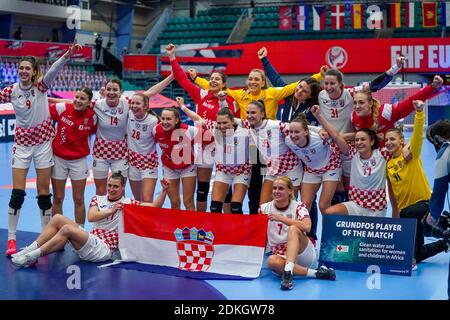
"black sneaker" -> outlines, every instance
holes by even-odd
[[[332,268],[328,268],[325,266],[320,266],[317,270],[315,275],[317,279],[331,280],[335,280],[336,278],[336,274],[334,269]]]
[[[284,271],[282,275],[281,288],[281,290],[291,290],[293,287],[293,276],[292,272],[288,271]]]

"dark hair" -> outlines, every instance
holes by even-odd
[[[450,138],[450,120],[446,119],[442,120],[440,120],[431,125],[432,128],[431,133],[434,136],[438,135],[439,136],[447,140],[449,140]]]
[[[356,133],[361,132],[363,132],[370,137],[371,141],[374,141],[374,143],[372,147],[372,151],[373,150],[378,148],[378,138],[375,131],[372,130],[367,128],[361,128],[356,131]]]
[[[221,116],[225,115],[226,116],[232,121],[234,121],[234,115],[231,110],[227,107],[224,107],[220,108],[217,114],[217,116]]]
[[[114,78],[113,79],[109,79],[106,84],[107,85],[109,83],[113,83],[119,85],[120,90],[122,91],[122,84],[121,80]]]
[[[163,108],[161,113],[162,115],[162,112],[167,111],[173,112],[175,117],[178,121],[178,122],[175,127],[175,129],[177,129],[181,127],[181,118],[180,113],[177,107],[166,107],[168,108]]]
[[[265,119],[266,117],[265,104],[263,100],[254,100],[249,103],[250,104],[252,104],[258,107],[263,114],[263,118]]]
[[[32,64],[32,67],[35,72],[36,70],[36,75],[33,75],[31,79],[33,85],[37,85],[38,82],[42,75],[42,72],[40,67],[39,62],[36,57],[32,56],[25,56],[20,60],[19,65],[20,67],[20,63],[24,62],[28,62]]]
[[[123,176],[121,171],[116,171],[118,172],[113,172],[110,178],[111,179],[116,179],[121,181],[121,184],[122,186],[125,185],[125,177]]]
[[[304,101],[309,105],[318,105],[319,103],[318,96],[320,92],[322,89],[319,82],[314,78],[310,77],[299,80],[299,83],[304,82],[308,84],[310,88],[311,92],[310,97]],[[293,107],[297,105],[298,101],[294,93],[292,96],[292,101],[291,106],[294,106]]]
[[[290,122],[290,123],[297,122],[295,123],[300,123],[302,125],[304,130],[308,131],[308,127],[309,123],[307,119],[307,116],[303,113],[299,113],[296,118],[292,119]]]
[[[219,74],[224,84],[223,87],[223,89],[226,89],[227,88],[226,84],[227,80],[227,75],[223,72],[218,70],[214,70],[212,71],[210,76],[215,73]]]
[[[156,117],[158,120],[159,122],[160,118],[154,111],[150,106],[149,103],[149,97],[146,95],[142,93],[136,93],[132,96],[138,96],[142,98],[144,102],[144,105],[148,107],[147,112],[147,113],[152,115]]]
[[[79,91],[85,93],[88,97],[89,100],[92,100],[93,97],[93,93],[91,89],[87,87],[81,87],[81,88],[76,91]]]
[[[341,89],[343,90],[344,88],[343,77],[343,73],[336,69],[329,69],[325,74],[326,77],[327,75],[336,77],[336,78],[340,84]]]

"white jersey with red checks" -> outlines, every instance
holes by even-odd
[[[235,176],[244,174],[246,175],[251,173],[251,166],[249,162],[249,134],[248,130],[239,126],[235,128],[233,134],[225,137],[216,129],[217,122],[206,119],[205,126],[212,134],[216,133],[214,143],[215,141],[215,157],[216,167],[218,171]]]
[[[267,164],[268,171],[267,172],[268,175],[282,175],[300,165],[300,160],[288,147],[285,142],[285,137],[289,135],[289,125],[290,124],[275,120],[263,120],[262,124],[256,128],[252,128],[247,120],[242,120],[234,119],[238,123],[242,123],[243,128],[248,128],[250,136],[261,154],[264,158]]]
[[[136,119],[133,113],[130,111],[128,122],[127,136],[129,164],[139,169],[145,170],[146,169],[155,169],[158,165],[158,159],[156,149],[156,145],[153,134],[154,127],[158,124],[158,120],[155,116],[148,114],[142,119]]]
[[[269,220],[267,230],[268,244],[273,254],[284,255],[286,251],[288,236],[288,225],[278,221]],[[260,213],[265,214],[276,213],[285,216],[290,219],[300,221],[306,217],[309,217],[309,213],[306,207],[302,202],[298,202],[292,199],[287,209],[282,211],[278,209],[275,205],[274,201],[262,204],[260,207]]]
[[[108,106],[105,99],[94,101],[94,110],[98,118],[98,122],[95,143],[94,141],[93,155],[97,158],[111,160],[117,160],[127,158],[127,148],[126,137],[129,112],[129,98],[120,98],[119,103],[116,107],[112,107]]]
[[[360,155],[353,146],[351,146],[349,156],[352,157],[349,193],[349,199],[355,202],[360,206],[370,210],[379,211],[386,209],[387,205],[386,194],[386,167],[389,157],[387,153],[378,149],[373,150],[371,158],[366,159],[362,159]]]
[[[31,146],[38,145],[53,139],[54,135],[54,129],[51,122],[48,105],[47,88],[43,81],[39,81],[38,85],[25,90],[20,88],[19,82],[3,89],[0,94],[0,103],[4,103],[11,102],[14,109],[16,118],[15,143],[21,146]]]
[[[104,219],[95,222],[91,233],[97,236],[112,250],[117,249],[119,243],[118,230],[119,220],[123,210],[117,210],[117,212]],[[137,201],[132,199],[123,197],[118,200],[114,201],[109,201],[107,195],[102,196],[96,195],[92,199],[89,207],[97,206],[100,211],[107,210],[111,209],[116,203],[120,202],[124,204],[140,204]]]
[[[295,144],[290,137],[286,137],[286,143],[289,148],[302,160],[305,165],[305,171],[312,173],[321,173],[341,167],[341,161],[340,152],[338,146],[330,140],[323,140],[317,132],[309,131],[309,140],[306,146],[302,147]]]
[[[355,131],[352,124],[351,119],[351,114],[353,110],[353,97],[355,93],[359,90],[359,87],[352,87],[354,88],[344,89],[340,97],[336,99],[331,99],[328,94],[326,90],[322,90],[319,94],[318,98],[321,111],[324,116],[333,126],[340,133],[347,133]]]

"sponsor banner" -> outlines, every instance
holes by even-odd
[[[254,278],[259,276],[262,265],[265,247],[267,231],[267,217],[263,215],[240,215],[207,213],[139,206],[124,205],[123,224],[120,228],[120,250],[123,261],[170,267],[189,272],[207,272],[218,274]]]
[[[71,44],[26,41],[8,40],[0,40],[0,56],[23,56],[32,55],[39,58],[43,58],[53,60],[58,58],[64,54],[69,49]],[[82,50],[76,52],[72,55],[71,60],[78,61],[85,61],[92,62],[92,47],[88,46],[83,46]]]
[[[383,273],[410,276],[412,267],[416,228],[416,219],[400,219],[334,215],[324,215],[322,236],[320,250],[320,262],[330,267],[343,270],[366,272],[368,267],[372,265],[378,266]]]
[[[153,72],[157,72],[157,67],[158,55],[123,55],[123,71],[136,71]]]
[[[450,67],[450,45],[446,38],[394,38],[390,39],[362,39],[340,40],[313,40],[291,41],[261,42],[210,47],[206,44],[202,47],[190,48],[185,52],[177,49],[177,59],[184,68],[196,68],[200,74],[209,74],[215,69],[223,71],[228,75],[246,75],[252,68],[261,67],[261,63],[257,56],[257,51],[263,46],[267,47],[269,60],[280,74],[313,74],[319,72],[319,67],[327,63],[330,67],[339,69],[345,73],[362,73],[383,72],[393,65],[397,56],[402,55],[407,58],[404,72],[415,73],[423,72],[440,73],[448,71]],[[171,69],[168,57],[162,57],[162,71],[166,76]],[[288,56],[290,63],[285,63]]]
[[[16,123],[14,111],[12,109],[12,105],[8,103],[9,104],[0,104],[0,142],[5,142],[14,141],[14,138]]]

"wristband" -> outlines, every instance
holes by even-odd
[[[400,69],[396,63],[395,65],[393,65],[390,69],[390,70],[393,74],[393,75],[397,74]]]

